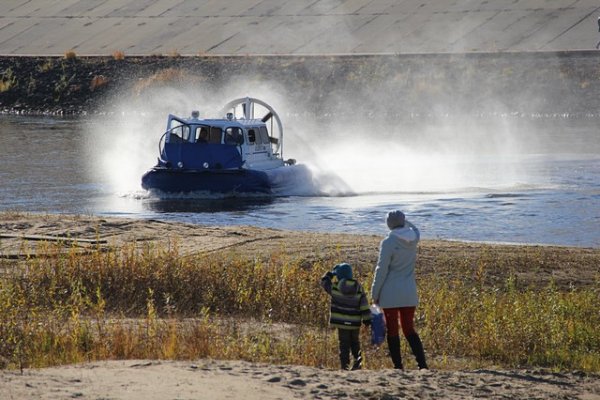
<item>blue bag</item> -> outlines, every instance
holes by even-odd
[[[385,338],[386,329],[384,315],[379,306],[374,304],[370,306],[371,314],[371,344],[378,346],[384,342]]]

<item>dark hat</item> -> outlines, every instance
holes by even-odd
[[[344,279],[352,279],[353,275],[352,272],[352,268],[349,264],[345,263],[340,263],[342,264],[338,264],[334,267],[333,272],[337,277],[339,280]]]
[[[386,223],[390,230],[394,229],[398,227],[403,227],[405,223],[405,216],[403,212],[398,210],[394,210],[396,211],[392,211],[387,214]]]

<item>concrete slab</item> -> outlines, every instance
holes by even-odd
[[[472,42],[473,38],[480,39],[473,32],[488,23],[499,12],[490,10],[475,13],[467,12],[462,12],[445,14],[437,13],[433,14],[428,21],[428,25],[438,26],[438,29],[421,29],[418,36],[411,36],[411,40],[407,44],[408,47],[413,48],[418,46],[422,42],[428,42],[433,52],[447,53],[450,52],[467,52],[471,50],[472,46],[466,46],[465,38],[469,38]]]
[[[171,22],[167,25],[169,29],[164,29],[164,23],[153,18],[146,19],[147,29],[145,34],[137,39],[134,47],[130,47],[126,49],[126,53],[145,54],[173,54],[182,52],[181,43],[193,43],[193,37],[185,41],[175,41],[174,38],[193,29],[197,25],[202,22],[186,18],[170,18]]]
[[[0,14],[7,17],[31,17],[40,16],[49,17],[60,16],[60,12],[66,7],[78,2],[80,0],[58,0],[36,1],[31,0],[29,1],[9,1],[9,3],[13,3],[13,7],[5,13],[4,12]]]
[[[183,54],[299,54],[414,53],[564,50],[592,49],[600,39],[597,22],[600,12],[599,0],[452,0],[427,2],[422,0],[206,0],[202,1],[192,0],[2,0],[0,4],[0,54],[18,54],[61,55],[72,47],[79,54],[109,54],[118,49],[130,55],[163,53],[177,51]]]
[[[142,14],[147,10],[159,2],[156,0],[139,0],[119,1],[117,0],[116,2],[119,6],[112,11],[105,15],[111,17],[125,17],[148,16],[160,16],[158,15],[148,15]]]
[[[91,39],[83,43],[87,48],[95,47],[99,48],[98,54],[110,54],[116,50],[122,51],[126,54],[153,54],[152,49],[158,40],[150,41],[144,48],[138,44],[145,38],[152,37],[162,32],[166,32],[172,34],[170,30],[164,28],[177,20],[177,18],[162,18],[158,20],[154,18],[106,18],[108,28],[100,38],[96,39]],[[169,49],[160,54],[164,54],[177,50],[175,49]]]
[[[253,5],[243,12],[242,16],[262,16],[260,17],[269,16],[273,16],[276,12],[284,7],[285,2],[280,0],[264,0]]]
[[[371,21],[374,17],[370,15],[346,15],[342,18],[337,16],[319,17],[313,17],[310,24],[306,28],[306,32],[304,37],[303,44],[299,42],[295,52],[302,54],[327,53],[350,53],[359,43],[359,39],[352,32],[355,26],[360,26]],[[282,27],[286,25],[282,23]]]
[[[230,17],[234,18],[239,17],[243,17],[247,10],[254,6],[258,5],[262,0],[245,0],[247,1],[231,2],[216,1],[215,4],[217,4],[220,9],[216,11],[216,15]],[[202,15],[202,9],[199,10],[199,15]]]
[[[260,26],[261,20],[259,16],[252,19],[248,18],[245,24],[237,26],[232,26],[229,32],[239,32],[210,51],[220,54],[250,54],[263,53],[267,52],[265,45],[272,46],[268,52],[275,54],[282,49],[286,52],[296,52],[298,47],[307,41],[310,34],[310,23],[306,26],[298,26],[306,23],[305,19],[299,19],[291,21],[286,17],[270,18],[268,22],[269,26],[264,27]]]
[[[338,6],[331,9],[331,14],[359,14],[361,9],[367,4],[371,2],[367,0],[347,0],[340,3]]]
[[[504,34],[508,29],[508,25],[517,19],[522,15],[521,11],[512,10],[504,11],[490,11],[489,17],[487,21],[480,21],[481,23],[469,31],[466,31],[456,40],[451,41],[449,51],[454,52],[467,52],[474,48],[487,48],[493,51],[504,51],[506,48],[506,35],[511,33]]]
[[[36,34],[39,32],[48,32],[34,40],[32,35],[32,46],[39,46],[39,51],[45,51],[51,53],[63,54],[67,51],[72,50],[78,54],[85,53],[84,49],[80,48],[81,44],[89,36],[94,37],[105,34],[106,30],[105,26],[100,21],[90,18],[80,18],[70,20],[66,25],[56,25],[56,21],[52,21],[40,20],[39,30],[31,33]],[[85,31],[85,35],[80,34]]]
[[[154,0],[149,4],[148,4],[142,9],[135,14],[135,16],[140,17],[152,17],[159,18],[168,10],[173,7],[174,3],[177,4],[181,2],[175,2],[172,0]]]
[[[359,10],[355,11],[360,14],[375,14],[379,15],[386,14],[388,13],[386,12],[398,2],[394,0],[380,0],[378,1],[374,0],[369,1],[365,1],[363,6]]]
[[[600,16],[597,10],[593,8],[587,8],[591,11],[585,19],[580,20],[581,12],[578,10],[567,10],[561,18],[554,22],[556,25],[555,29],[549,30],[546,36],[551,36],[558,32],[560,33],[553,37],[544,45],[539,48],[542,50],[553,50],[566,48],[593,49],[600,39],[600,34],[598,31],[598,18]]]
[[[0,21],[0,48],[5,49],[12,49],[15,45],[15,43],[20,43],[20,41],[14,39],[24,33],[34,25],[31,20],[27,19],[17,18],[2,18]]]
[[[86,1],[74,0],[75,1],[64,2],[62,8],[56,12],[54,16],[66,18],[89,17],[101,17],[105,16],[106,12],[100,11],[107,7],[113,8],[118,7],[118,3],[114,0],[113,1],[105,0],[91,3]],[[32,16],[43,17],[47,16],[44,8],[40,8],[35,13],[31,14]]]
[[[28,2],[30,0],[8,0],[0,2],[0,15],[5,16],[10,16],[10,13],[14,11],[17,8]]]
[[[197,19],[181,18],[177,19],[179,24],[187,28],[175,34],[168,34],[164,32],[156,32],[154,37],[149,37],[147,42],[153,42],[155,46],[152,51],[155,53],[167,53],[174,49],[178,52],[185,54],[192,54],[196,55],[206,53],[208,49],[217,45],[226,38],[227,29],[224,25],[233,21],[225,17],[213,17]],[[237,29],[235,32],[228,34],[231,35],[237,33]]]

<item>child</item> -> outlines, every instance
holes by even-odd
[[[354,358],[354,362],[351,370],[362,369],[362,358],[360,349],[359,334],[361,323],[367,326],[371,324],[371,314],[366,295],[361,286],[352,276],[352,267],[346,263],[335,265],[333,270],[325,274],[321,279],[321,285],[331,296],[331,307],[330,322],[331,326],[338,328],[339,348],[339,355],[342,369],[347,370],[350,363],[350,350]],[[337,282],[332,282],[333,276],[337,277]]]

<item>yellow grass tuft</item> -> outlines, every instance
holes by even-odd
[[[64,58],[68,60],[73,60],[77,58],[77,56],[74,50],[69,50],[64,53]]]
[[[0,93],[8,91],[12,88],[14,87],[14,82],[10,80],[8,80],[0,79]]]
[[[99,88],[106,86],[110,80],[104,76],[102,75],[95,75],[92,79],[90,83],[90,90],[93,91]]]
[[[0,74],[0,93],[5,92],[13,88],[13,87],[17,86],[17,79],[15,74],[13,71],[12,67],[10,67],[6,69]]]
[[[115,50],[112,54],[113,59],[118,61],[126,59],[125,58],[125,54],[123,51],[119,50]]]
[[[166,55],[169,57],[173,58],[177,58],[181,57],[181,55],[177,49],[171,49],[173,50],[168,51]]]
[[[54,66],[54,60],[50,58],[48,60],[47,58],[44,62],[37,66],[37,70],[40,72],[47,72],[51,70]]]
[[[140,80],[134,85],[133,90],[135,94],[139,95],[148,89],[176,85],[181,85],[185,83],[191,83],[199,81],[198,77],[191,75],[185,70],[174,68],[166,68],[168,69],[163,69],[146,78]]]

